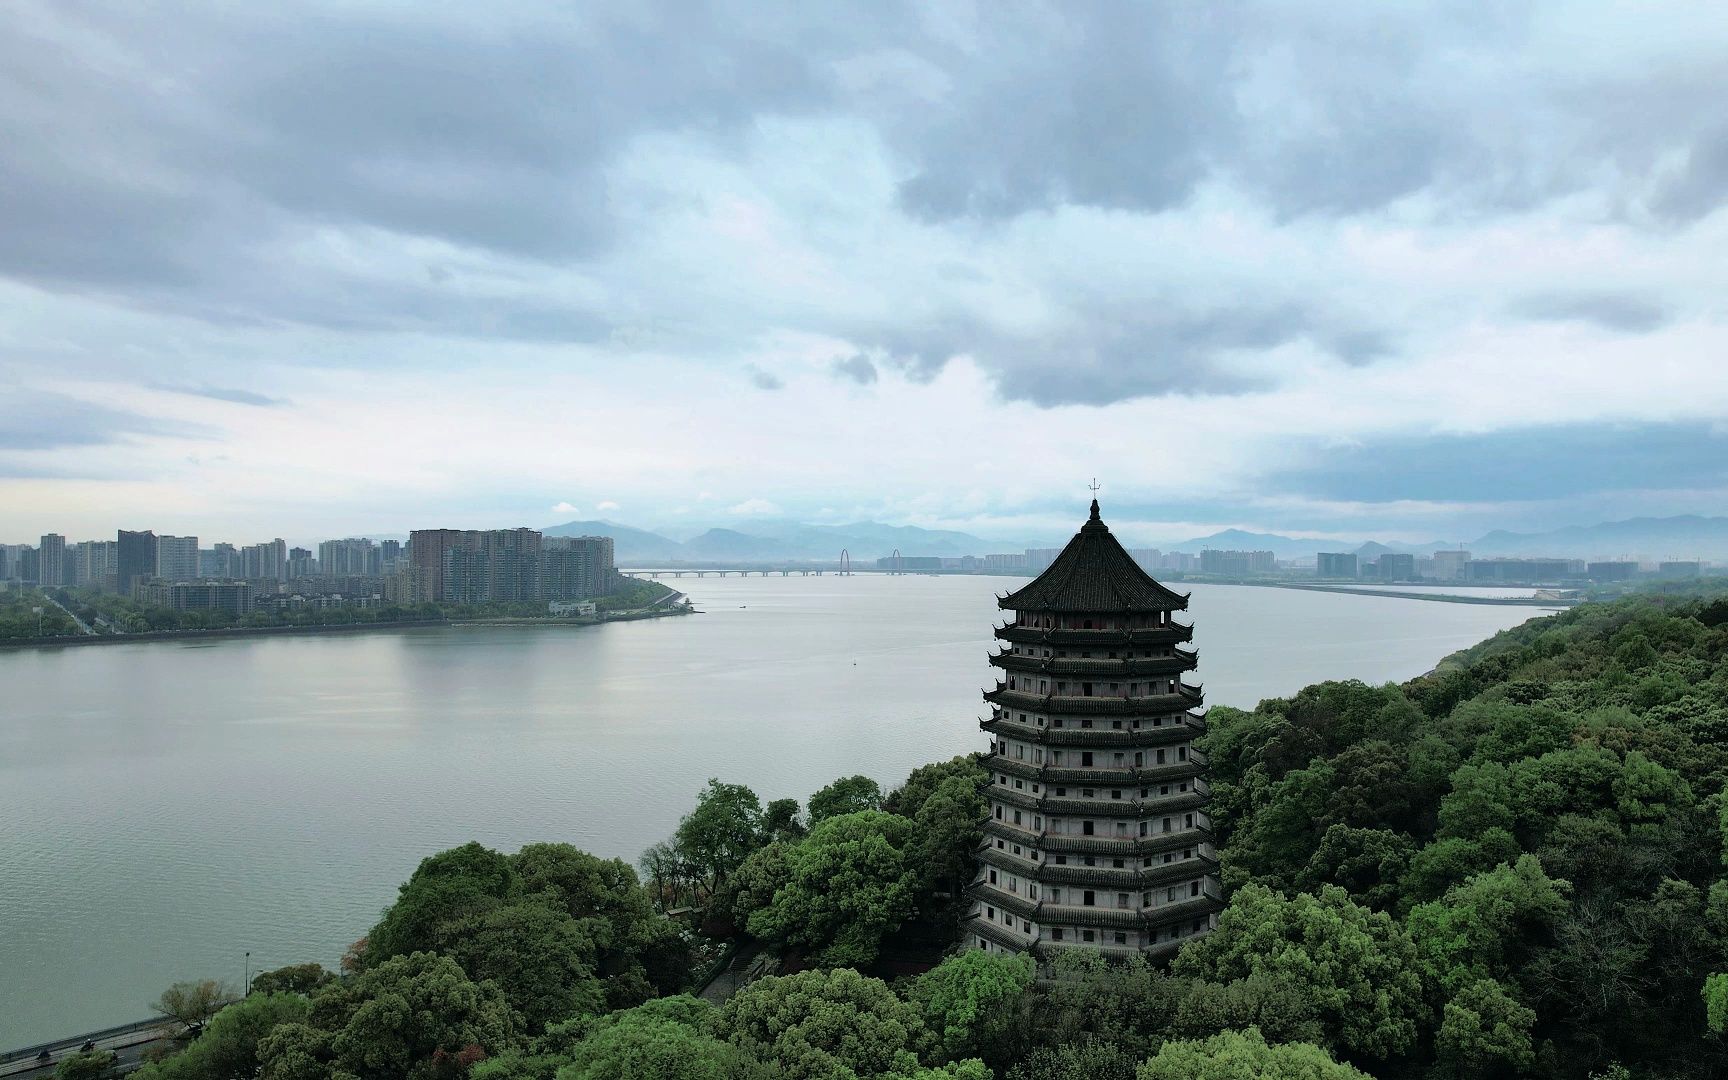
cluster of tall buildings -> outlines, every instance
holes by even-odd
[[[244,546],[221,542],[204,549],[197,538],[120,529],[114,539],[69,543],[62,534],[45,534],[37,545],[0,545],[0,581],[51,587],[78,587],[130,596],[155,606],[244,612],[256,606],[306,598],[318,603],[427,602],[470,604],[498,601],[574,601],[607,595],[617,588],[613,541],[606,537],[549,537],[525,528],[500,530],[417,530],[408,541],[350,538],[326,540],[313,549],[289,546],[280,538]]]
[[[1698,560],[1668,560],[1649,566],[1632,559],[1589,561],[1569,558],[1525,557],[1473,558],[1471,552],[1463,550],[1438,550],[1430,556],[1388,552],[1370,558],[1351,552],[1317,554],[1315,576],[1322,579],[1391,582],[1431,581],[1481,584],[1538,585],[1617,582],[1651,573],[1663,578],[1680,579],[1700,576],[1708,565]]]
[[[409,598],[417,602],[476,603],[581,600],[614,592],[617,579],[612,538],[599,536],[549,537],[529,528],[497,530],[430,529],[412,531],[408,546],[406,584]]]

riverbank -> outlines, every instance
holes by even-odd
[[[67,635],[0,640],[0,650],[71,647],[165,641],[199,641],[236,638],[355,633],[413,628],[464,626],[592,626],[609,622],[630,621],[700,613],[680,606],[609,613],[588,617],[500,617],[496,618],[387,620],[358,623],[150,631],[134,633],[71,636]]]
[[[1476,605],[1537,607],[1552,610],[1558,610],[1583,602],[1579,597],[1555,598],[1533,597],[1483,597],[1452,593],[1431,592],[1420,590],[1396,590],[1339,585],[1310,584],[1266,581],[1209,582],[1209,583],[1315,592]]]

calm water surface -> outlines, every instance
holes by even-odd
[[[704,615],[595,627],[432,628],[367,634],[126,645],[0,653],[0,1049],[142,1018],[159,990],[177,980],[215,976],[239,983],[248,949],[255,969],[311,960],[333,965],[347,944],[364,933],[423,855],[473,839],[509,852],[530,841],[560,841],[633,862],[644,847],[668,835],[709,776],[748,783],[765,798],[806,795],[835,777],[861,771],[890,786],[918,764],[977,749],[995,592],[1018,584],[1009,578],[859,576],[683,579]],[[1541,611],[1258,588],[1195,585],[1191,609],[1209,703],[1247,706],[1325,678],[1404,679],[1428,670],[1442,657]]]

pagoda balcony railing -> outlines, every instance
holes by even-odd
[[[1018,673],[1061,675],[1091,675],[1116,678],[1143,676],[1174,675],[1195,669],[1197,658],[1190,656],[1115,659],[1109,658],[1035,657],[1003,651],[991,655],[988,662],[993,666]]]
[[[1100,786],[1113,784],[1134,785],[1173,782],[1197,778],[1209,762],[1204,753],[1190,748],[1189,760],[1159,765],[1084,767],[1059,767],[1048,764],[1034,764],[1010,758],[994,753],[983,762],[985,768],[1023,779],[1046,784],[1095,784]]]
[[[1026,951],[1035,947],[1036,941],[1020,934],[999,923],[993,922],[979,914],[970,916],[965,921],[965,929],[967,933],[975,934],[1003,947],[1019,951]]]
[[[1152,727],[1144,725],[1137,730],[1070,727],[1039,727],[991,717],[980,721],[980,730],[1041,745],[1065,749],[1091,747],[1154,748],[1182,743],[1197,737],[1206,730],[1203,718],[1185,713],[1183,722]]]
[[[1000,640],[1025,644],[1035,643],[1056,646],[1170,644],[1192,641],[1193,626],[1173,622],[1166,626],[1116,630],[1092,629],[1051,629],[1022,626],[1010,622],[994,628],[994,635]]]
[[[1164,949],[1163,944],[1142,948],[1111,944],[1056,941],[1041,939],[1031,951],[1036,958],[1046,961],[1053,961],[1059,954],[1079,952],[1101,955],[1112,960],[1127,960],[1139,956],[1153,957],[1175,949],[1180,943],[1171,941],[1169,950]]]
[[[1186,827],[1167,833],[1157,833],[1146,836],[1117,837],[1053,832],[1017,826],[986,817],[979,825],[980,830],[987,836],[1038,849],[1041,853],[1088,854],[1139,858],[1152,856],[1212,842],[1211,830],[1202,826]]]
[[[1030,793],[995,784],[986,793],[986,798],[1006,805],[1048,814],[1069,815],[1087,815],[1105,818],[1145,818],[1203,808],[1207,800],[1205,793],[1197,791],[1145,798],[1090,798]]]
[[[1099,888],[1145,889],[1218,873],[1219,865],[1215,859],[1201,855],[1146,867],[1137,865],[1118,867],[1031,861],[1025,857],[1012,855],[1007,849],[996,849],[988,842],[979,848],[979,861],[987,867],[1015,874],[1040,884],[1089,885]]]
[[[1132,715],[1137,716],[1166,715],[1201,705],[1203,699],[1202,686],[1179,683],[1179,692],[1130,697],[1125,694],[1111,695],[1061,695],[1006,688],[1006,683],[998,683],[995,689],[984,692],[984,700],[1004,707],[1037,711],[1049,714],[1074,715]]]

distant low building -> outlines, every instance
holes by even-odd
[[[1275,557],[1272,551],[1249,551],[1205,549],[1200,554],[1200,570],[1205,573],[1242,577],[1260,573],[1271,573],[1275,568]]]
[[[1461,550],[1441,550],[1434,553],[1432,557],[1431,575],[1435,580],[1448,581],[1468,580],[1471,552]]]
[[[1675,560],[1673,561],[1663,561],[1658,564],[1657,571],[1659,577],[1672,579],[1695,578],[1701,576],[1704,565],[1700,560]]]
[[[876,562],[878,569],[890,571],[929,571],[942,569],[944,560],[940,557],[932,556],[897,556],[891,555],[878,558]]]
[[[597,602],[588,600],[553,600],[548,602],[548,614],[557,617],[580,616],[592,616],[597,614]]]
[[[1592,582],[1612,582],[1629,580],[1635,577],[1639,570],[1639,563],[1632,561],[1600,561],[1587,563],[1586,575]]]
[[[993,571],[1015,571],[1024,572],[1028,566],[1027,555],[1023,553],[1005,553],[1001,554],[987,554],[984,558],[985,569]]]
[[[1506,584],[1544,584],[1579,579],[1585,575],[1585,565],[1582,560],[1543,558],[1496,558],[1473,560],[1469,565],[1470,580],[1474,582],[1486,582]]]
[[[136,585],[137,600],[142,604],[182,611],[193,610],[212,610],[237,615],[245,614],[252,609],[252,587],[248,582],[190,581],[153,580]]]

